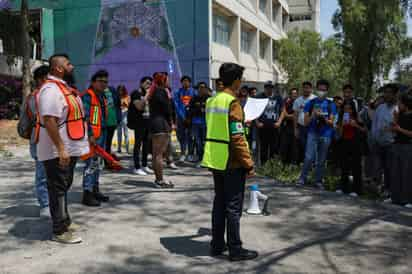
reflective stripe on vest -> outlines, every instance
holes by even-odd
[[[90,96],[91,100],[90,106],[89,121],[90,127],[92,128],[93,136],[97,139],[101,137],[102,133],[102,107],[100,101],[98,97],[93,90],[89,89],[83,94],[83,96],[87,94]],[[107,115],[107,105],[105,101],[104,106],[106,110],[105,112]]]
[[[231,103],[237,99],[233,95],[222,92],[213,97],[208,100],[206,106],[206,113],[207,133],[202,166],[204,166],[216,170],[226,170],[229,158],[229,145],[230,141],[229,122],[229,115]]]
[[[84,138],[86,134],[86,127],[84,119],[84,115],[82,107],[80,101],[80,99],[77,95],[77,91],[67,86],[62,82],[48,79],[44,84],[51,83],[55,83],[62,94],[63,94],[67,104],[68,110],[67,117],[65,121],[67,133],[68,137],[72,140],[80,140]],[[40,115],[39,111],[40,97],[40,91],[36,97],[36,112],[38,116],[36,124],[36,132],[35,141],[37,144],[39,137],[40,127],[44,127],[40,123]]]

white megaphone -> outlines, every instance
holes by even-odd
[[[268,203],[269,199],[268,196],[261,193],[257,184],[249,186],[250,191],[250,195],[249,206],[246,212],[249,214],[254,215],[260,215],[262,214],[266,216],[270,215],[270,213],[268,210]],[[260,209],[259,204],[259,199],[264,201],[264,205],[263,210]]]

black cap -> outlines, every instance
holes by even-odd
[[[270,88],[268,87],[274,88],[274,85],[272,81],[267,81],[266,83],[265,81],[264,88]]]

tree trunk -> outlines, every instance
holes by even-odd
[[[22,87],[23,101],[30,94],[31,90],[31,66],[30,62],[31,50],[31,41],[29,33],[30,28],[29,21],[29,13],[27,0],[21,0],[21,16],[22,32],[23,52],[22,59],[23,57],[22,80]]]

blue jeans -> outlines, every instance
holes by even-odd
[[[181,153],[182,155],[186,155],[186,152],[188,148],[188,153],[191,154],[193,153],[193,140],[190,134],[190,128],[186,127],[184,123],[184,121],[179,118],[177,120],[177,137],[180,145]]]
[[[192,124],[192,136],[194,137],[194,141],[196,146],[196,149],[197,157],[198,155],[200,162],[203,157],[204,146],[206,137],[206,125],[202,124]]]
[[[124,135],[125,139],[126,147],[126,151],[129,152],[129,134],[127,124],[127,116],[128,112],[126,111],[127,112],[122,112],[122,119],[117,129],[118,146],[118,150],[119,152],[121,151],[123,135]]]
[[[99,183],[100,169],[98,162],[99,160],[97,156],[94,156],[85,161],[86,164],[84,168],[83,177],[83,190],[86,191],[92,191],[95,186],[97,187]],[[105,142],[106,133],[104,129],[102,135],[96,142],[100,147],[104,148]]]
[[[44,166],[42,162],[38,161],[37,156],[37,147],[35,144],[31,144],[30,147],[30,152],[32,157],[35,161],[35,191],[37,199],[38,199],[39,205],[42,209],[49,206],[49,201],[47,185],[47,179],[45,170]]]
[[[315,176],[316,183],[321,183],[323,179],[325,166],[325,162],[327,157],[329,147],[331,143],[331,137],[323,137],[318,134],[311,132],[308,133],[306,148],[305,157],[303,168],[301,175],[301,180],[306,182],[308,174],[314,162],[316,167]]]

